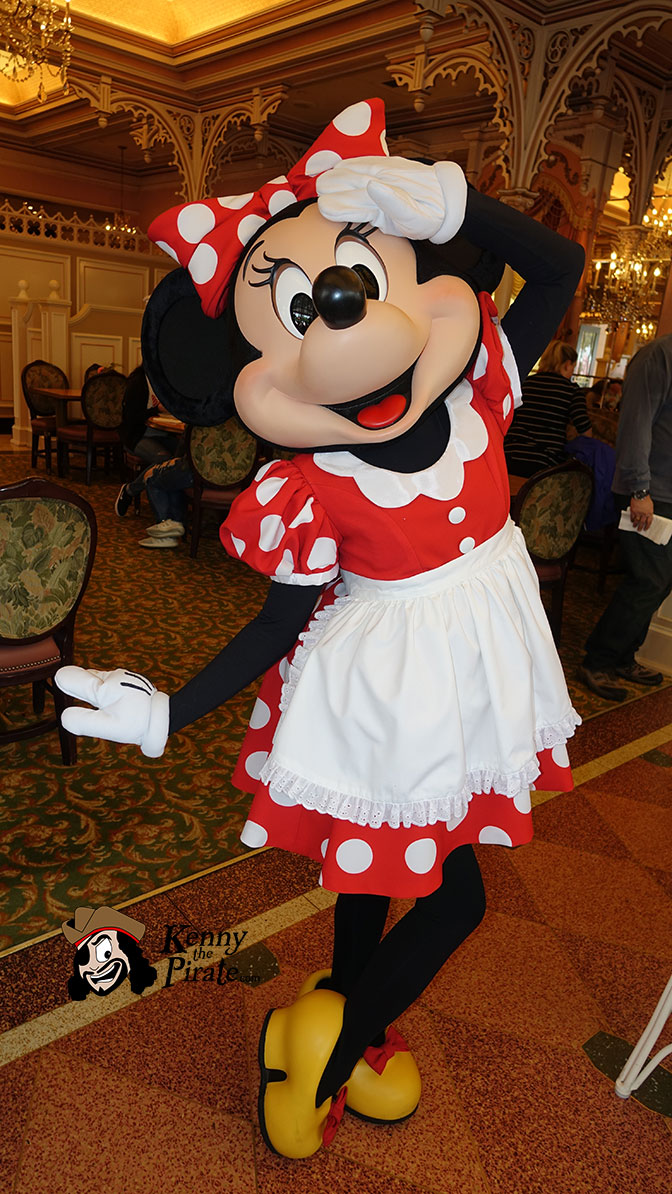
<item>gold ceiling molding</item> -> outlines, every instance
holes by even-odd
[[[115,88],[109,76],[103,76],[97,86],[76,84],[75,89],[80,96],[87,98],[98,115],[99,127],[105,128],[112,114],[122,112],[129,113],[133,119],[130,129],[132,138],[141,150],[146,161],[151,161],[152,150],[158,145],[169,145],[172,150],[171,163],[178,169],[182,182],[179,193],[187,203],[206,195],[207,178],[216,164],[216,153],[230,128],[249,124],[256,144],[261,142],[268,119],[278,108],[289,92],[287,88],[263,89],[255,86],[250,94],[215,108],[193,111],[147,99]]]

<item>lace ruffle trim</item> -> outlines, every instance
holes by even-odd
[[[386,802],[348,795],[297,775],[269,757],[261,771],[261,780],[296,804],[362,826],[378,827],[388,823],[392,828],[430,825],[463,819],[473,794],[494,791],[514,799],[531,786],[541,772],[536,756],[515,773],[505,773],[491,768],[477,768],[467,771],[462,789],[436,798],[417,797],[400,803]],[[337,598],[331,606],[317,612],[307,629],[301,635],[281,693],[280,708],[283,712],[289,705],[310,652],[320,640],[333,616],[349,601],[347,595]],[[572,707],[561,720],[553,725],[542,727],[535,732],[535,751],[541,751],[565,744],[582,720]]]

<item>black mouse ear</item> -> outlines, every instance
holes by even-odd
[[[233,401],[234,369],[230,351],[230,330],[226,312],[215,319],[206,316],[188,271],[180,268],[173,271],[161,281],[150,297],[144,314],[141,336],[143,364],[153,390],[166,409],[187,424],[207,426],[221,423],[234,413]]]

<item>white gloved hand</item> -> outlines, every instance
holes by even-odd
[[[461,169],[456,162],[441,162],[429,165],[399,157],[363,157],[344,161],[321,174],[316,181],[319,210],[326,219],[339,222],[368,222],[383,232],[416,240],[428,240],[439,244],[447,242],[458,232],[464,220],[467,196],[467,182]]]
[[[135,672],[119,669],[109,672],[84,669],[76,666],[65,666],[56,672],[55,679],[59,688],[68,695],[84,701],[96,707],[90,709],[72,706],[63,711],[61,720],[65,729],[74,734],[101,738],[109,741],[139,744],[143,754],[149,757],[161,757],[169,732],[169,697],[155,688],[147,678]]]

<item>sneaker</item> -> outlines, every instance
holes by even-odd
[[[143,547],[153,549],[174,548],[178,546],[180,542],[179,538],[171,537],[167,535],[162,535],[144,539],[140,541],[139,545]]]
[[[652,670],[634,661],[632,663],[618,667],[614,669],[616,675],[632,683],[650,686],[656,686],[663,682],[664,678],[663,674]]]
[[[114,508],[116,513],[119,517],[123,517],[126,513],[133,499],[131,495],[128,491],[128,486],[123,484],[116,499]]]
[[[589,689],[603,699],[610,701],[623,701],[628,695],[627,690],[614,684],[607,672],[592,670],[582,664],[577,671],[578,679]]]
[[[146,529],[149,536],[162,536],[167,535],[173,537],[180,537],[185,535],[185,528],[183,524],[171,519],[166,519],[161,522]]]

